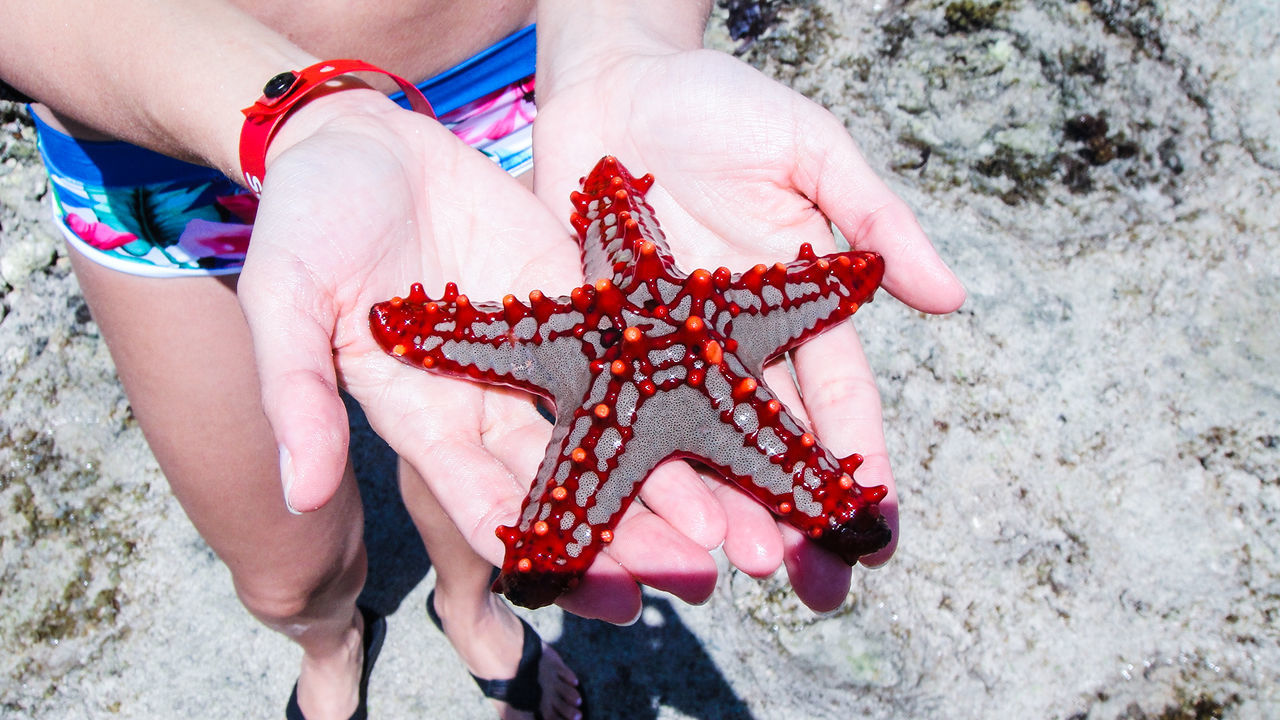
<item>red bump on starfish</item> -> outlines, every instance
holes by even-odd
[[[704,356],[709,364],[718,365],[723,361],[723,348],[716,340],[712,339],[706,341],[703,351]]]
[[[857,453],[853,453],[838,460],[842,470],[851,475],[861,466],[864,460],[863,456]]]
[[[680,272],[646,197],[653,176],[633,177],[615,158],[605,157],[570,197],[587,283],[560,299],[531,291],[528,307],[509,295],[499,303],[468,302],[450,282],[439,300],[431,301],[416,283],[407,297],[375,305],[369,315],[376,342],[411,366],[523,389],[552,399],[557,417],[554,434],[516,523],[496,530],[507,550],[501,574],[493,587],[518,604],[538,608],[577,586],[652,469],[667,458],[694,458],[729,479],[775,513],[851,565],[890,542],[890,532],[877,507],[887,489],[859,486],[853,478],[861,456],[836,457],[790,413],[761,379],[764,362],[844,320],[872,297],[884,273],[883,260],[872,252],[843,252],[819,257],[805,244],[791,263],[760,264],[738,275],[725,268]]]
[[[755,392],[758,387],[758,382],[752,377],[746,377],[741,379],[733,390],[732,394],[735,400],[742,401]]]
[[[685,284],[686,291],[693,296],[703,298],[708,297],[714,285],[714,279],[712,273],[705,269],[700,268],[693,271],[689,276]]]
[[[877,503],[884,499],[887,495],[888,489],[883,485],[860,488],[862,497],[868,502],[872,502]]]

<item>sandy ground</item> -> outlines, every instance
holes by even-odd
[[[1280,507],[1280,210],[1280,10],[1269,0],[1194,3],[1147,0],[844,3],[822,0],[787,4],[743,57],[832,109],[857,137],[869,160],[908,201],[971,292],[965,308],[948,317],[924,317],[884,297],[856,318],[885,401],[886,427],[902,493],[902,544],[893,564],[858,574],[844,609],[819,618],[798,605],[781,577],[760,582],[726,570],[712,600],[696,608],[653,594],[639,623],[620,629],[540,610],[528,617],[583,673],[597,718],[1280,718],[1280,546],[1275,528]],[[235,600],[227,575],[172,501],[137,429],[46,213],[46,187],[28,128],[14,106],[0,109],[0,585],[0,716],[18,718],[278,718],[295,676],[298,653],[288,642],[253,623]],[[392,455],[356,418],[354,428],[373,568],[367,598],[391,614],[392,632],[371,684],[374,716],[489,718],[489,709],[420,608],[432,583],[428,563],[394,491]],[[713,43],[730,47],[722,21],[711,32]]]

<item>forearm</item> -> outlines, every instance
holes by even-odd
[[[592,60],[634,48],[647,52],[659,46],[682,51],[702,47],[702,38],[713,0],[663,0],[622,2],[614,0],[539,0],[537,10],[538,34],[538,92],[552,94],[559,86],[577,81],[579,73],[593,73]]]
[[[0,1],[0,14],[6,18],[0,28],[0,77],[62,115],[114,137],[142,145],[173,156],[219,168],[232,177],[239,177],[237,149],[243,109],[260,95],[265,80],[279,72],[309,65],[317,60],[241,10],[219,0],[105,0],[89,3]]]

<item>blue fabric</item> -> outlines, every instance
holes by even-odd
[[[46,167],[52,176],[73,178],[82,182],[103,187],[117,187],[143,185],[172,181],[176,182],[214,179],[222,176],[221,172],[207,167],[184,162],[150,150],[121,141],[92,141],[76,139],[52,128],[32,111],[31,115],[38,131],[39,147]]]
[[[453,67],[440,73],[418,85],[431,104],[437,116],[443,115],[463,105],[535,74],[536,64],[536,25],[531,25],[518,31]],[[397,92],[389,98],[409,109],[409,104],[403,92]]]

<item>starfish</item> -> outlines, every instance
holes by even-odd
[[[645,196],[655,180],[651,175],[634,178],[614,157],[604,157],[569,198],[577,210],[570,219],[580,241],[586,278],[600,278],[556,299],[533,290],[526,305],[509,294],[499,303],[473,303],[449,282],[441,299],[430,299],[418,283],[407,294],[376,305],[370,311],[372,334],[387,352],[413,366],[488,383],[505,384],[547,397],[554,403],[556,420],[551,440],[516,525],[496,528],[507,552],[494,589],[524,607],[542,607],[577,585],[599,551],[613,540],[613,531],[652,468],[671,457],[697,460],[738,485],[777,515],[850,564],[888,544],[892,533],[878,511],[885,486],[861,487],[852,478],[862,456],[836,457],[783,406],[761,379],[763,364],[849,316],[871,299],[884,273],[882,257],[872,252],[842,252],[820,257],[805,243],[794,262],[755,266],[737,275],[726,268],[680,272]]]

